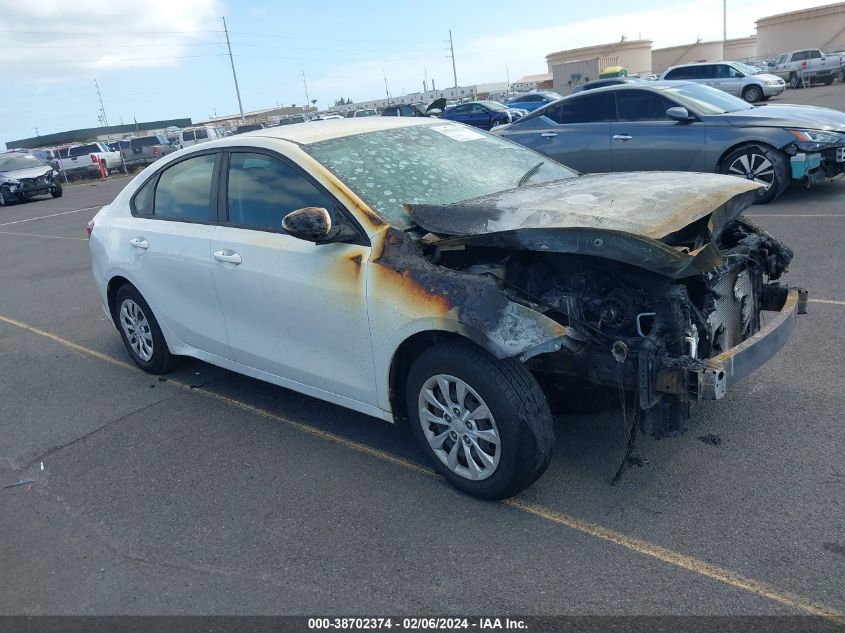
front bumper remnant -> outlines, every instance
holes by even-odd
[[[736,346],[702,362],[700,367],[686,370],[697,375],[697,380],[687,380],[693,393],[689,394],[701,400],[716,400],[722,398],[729,387],[757,369],[774,356],[786,343],[794,330],[796,315],[806,313],[807,290],[794,288],[789,290],[780,312],[755,334]]]

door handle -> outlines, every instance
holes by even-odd
[[[147,240],[142,237],[137,237],[130,240],[130,245],[136,248],[145,250],[149,248],[149,244]]]
[[[618,140],[627,141],[632,139],[633,137],[627,134],[617,134],[612,137],[613,139]]]
[[[540,135],[543,137],[556,137],[557,135],[557,133],[553,132],[544,132]]]
[[[214,258],[219,261],[223,262],[230,263],[237,265],[242,263],[242,259],[239,254],[231,250],[226,250],[214,251]]]

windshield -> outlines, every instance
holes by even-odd
[[[329,169],[381,217],[394,225],[406,228],[414,224],[401,205],[406,204],[449,204],[515,188],[526,173],[535,168],[528,181],[533,184],[574,177],[577,173],[531,150],[501,138],[451,122],[439,122],[431,125],[416,125],[326,140],[303,146],[304,150]]]
[[[489,108],[489,109],[497,111],[506,109],[508,107],[498,102],[492,101],[481,101],[477,103],[479,103]]]
[[[38,167],[46,167],[46,165],[35,157],[31,155],[15,155],[17,156],[0,157],[0,171],[10,171],[35,168]]]
[[[665,92],[690,109],[700,114],[721,114],[752,109],[755,107],[743,100],[720,90],[699,84],[684,84],[676,87],[665,88]]]
[[[734,62],[732,65],[737,69],[741,71],[748,76],[758,74],[764,72],[759,69],[750,65],[739,62]]]

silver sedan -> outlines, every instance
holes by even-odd
[[[793,179],[809,185],[845,172],[845,113],[825,108],[791,105],[754,106],[717,89],[695,83],[661,81],[611,86],[573,95],[538,110],[513,124],[496,128],[495,133],[533,149],[581,172],[670,171],[712,172],[739,176],[763,184],[757,203],[768,203],[782,193]]]

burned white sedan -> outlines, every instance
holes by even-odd
[[[647,423],[633,427],[662,436],[682,431],[692,402],[718,398],[785,345],[807,293],[777,283],[793,256],[788,248],[738,215],[753,201],[757,184],[726,176],[673,173],[580,175],[526,148],[458,124],[428,119],[371,117],[267,129],[178,151],[146,169],[91,221],[89,232],[94,275],[105,312],[115,323],[133,360],[146,372],[165,373],[178,356],[189,356],[390,421],[407,419],[433,464],[455,487],[481,498],[505,498],[531,485],[548,467],[555,439],[550,404],[607,388],[617,404],[620,389]]]

